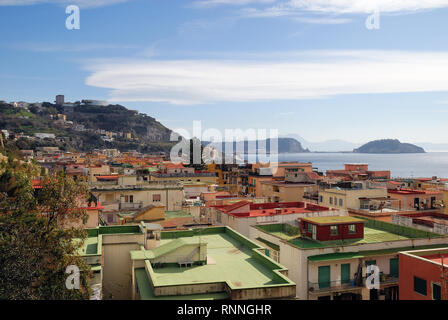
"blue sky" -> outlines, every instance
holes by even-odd
[[[445,31],[448,26],[448,0],[418,0],[209,0],[199,1],[177,0],[71,0],[0,0],[0,101],[53,101],[56,94],[66,94],[66,100],[103,99],[121,104],[154,117],[170,128],[191,128],[193,120],[201,120],[204,128],[230,129],[265,128],[279,129],[280,134],[297,134],[310,141],[341,139],[353,142],[363,142],[380,138],[398,138],[406,142],[447,142],[446,124],[448,119],[448,36]],[[81,30],[67,30],[65,7],[69,4],[80,5]],[[366,29],[365,21],[375,10],[380,10],[380,29]]]

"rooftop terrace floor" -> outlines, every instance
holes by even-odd
[[[213,283],[226,281],[236,287],[261,287],[267,285],[281,284],[273,280],[273,272],[251,256],[251,250],[240,242],[225,234],[213,234],[209,235],[200,236],[201,241],[207,242],[207,257],[208,263],[202,266],[182,267],[170,267],[154,268],[154,274],[156,282],[160,285],[176,285],[192,283],[202,283],[206,282]],[[161,240],[162,245],[173,240]]]
[[[364,230],[364,238],[362,239],[325,241],[325,242],[314,241],[312,240],[301,238],[290,240],[290,243],[299,247],[307,249],[326,247],[341,245],[351,245],[366,244],[383,242],[412,239],[413,238],[382,230],[365,227]]]
[[[98,237],[96,236],[92,237],[90,237],[86,238],[82,247],[78,250],[78,254],[81,256],[83,256],[91,254],[97,254],[98,250]],[[78,242],[81,240],[79,239],[75,239],[73,240]]]

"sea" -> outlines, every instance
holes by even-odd
[[[364,163],[369,165],[369,169],[374,170],[390,170],[392,178],[413,178],[424,177],[429,178],[435,176],[442,178],[448,178],[448,152],[432,152],[412,154],[373,154],[351,153],[318,153],[313,152],[309,153],[287,153],[278,155],[278,161],[289,161],[312,162],[313,167],[324,173],[327,170],[344,169],[344,164],[349,163]],[[249,160],[251,163],[251,158],[249,155]]]

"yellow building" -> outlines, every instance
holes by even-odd
[[[293,202],[304,201],[303,195],[306,193],[310,193],[311,194],[317,191],[318,188],[316,184],[298,183],[293,183],[270,181],[260,181],[261,191],[261,196],[267,200],[267,202]]]
[[[359,209],[361,206],[360,198],[378,198],[382,197],[384,198],[388,196],[387,189],[379,187],[370,187],[365,184],[360,183],[360,187],[344,188],[337,187],[325,188],[321,188],[318,195],[319,201],[319,205],[328,207],[332,208],[345,209]]]

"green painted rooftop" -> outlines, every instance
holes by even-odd
[[[79,249],[77,253],[81,256],[92,255],[99,254],[98,249],[98,237],[89,237],[85,239],[83,246]],[[77,242],[82,241],[79,239],[75,239],[73,240]]]
[[[150,276],[155,286],[171,286],[204,283],[214,283],[225,282],[231,287],[239,289],[276,286],[295,285],[292,281],[277,272],[285,268],[267,257],[259,251],[262,247],[227,227],[217,227],[205,229],[195,229],[191,231],[163,232],[160,248],[154,249],[164,251],[180,245],[184,242],[193,243],[207,243],[207,264],[184,267],[180,267],[176,265],[167,265],[159,267],[153,267]],[[135,260],[145,259],[147,263],[155,254],[154,250],[131,251],[131,258]]]
[[[332,240],[334,241],[322,241],[322,242],[305,238],[298,238],[288,241],[294,245],[306,249],[329,247],[344,245],[344,246],[353,245],[375,243],[391,241],[403,240],[414,239],[411,237],[397,234],[382,230],[365,227],[364,230],[364,238],[362,239]]]
[[[281,239],[286,240],[290,240],[296,238],[300,236],[300,230],[297,228],[288,224],[270,224],[266,225],[259,225],[255,227],[274,236]]]
[[[207,241],[207,253],[209,264],[202,266],[196,266],[184,268],[174,267],[167,267],[154,270],[156,281],[161,285],[172,285],[189,283],[208,282],[215,282],[228,281],[236,287],[261,287],[267,285],[278,284],[273,279],[273,272],[251,256],[251,250],[227,235],[226,234],[203,235],[201,241]],[[177,240],[167,240],[171,242]]]
[[[136,268],[135,273],[136,281],[140,296],[141,300],[218,300],[227,299],[228,297],[227,293],[224,292],[214,293],[199,294],[178,296],[155,296],[151,287],[148,276],[144,268]]]
[[[386,249],[378,250],[374,250],[355,252],[343,252],[310,256],[309,255],[308,260],[315,262],[332,261],[336,260],[353,259],[365,258],[367,257],[384,255],[393,254],[403,251],[416,250],[423,250],[430,249],[443,248],[447,245],[437,244],[435,245],[422,246],[412,247],[405,247]]]

